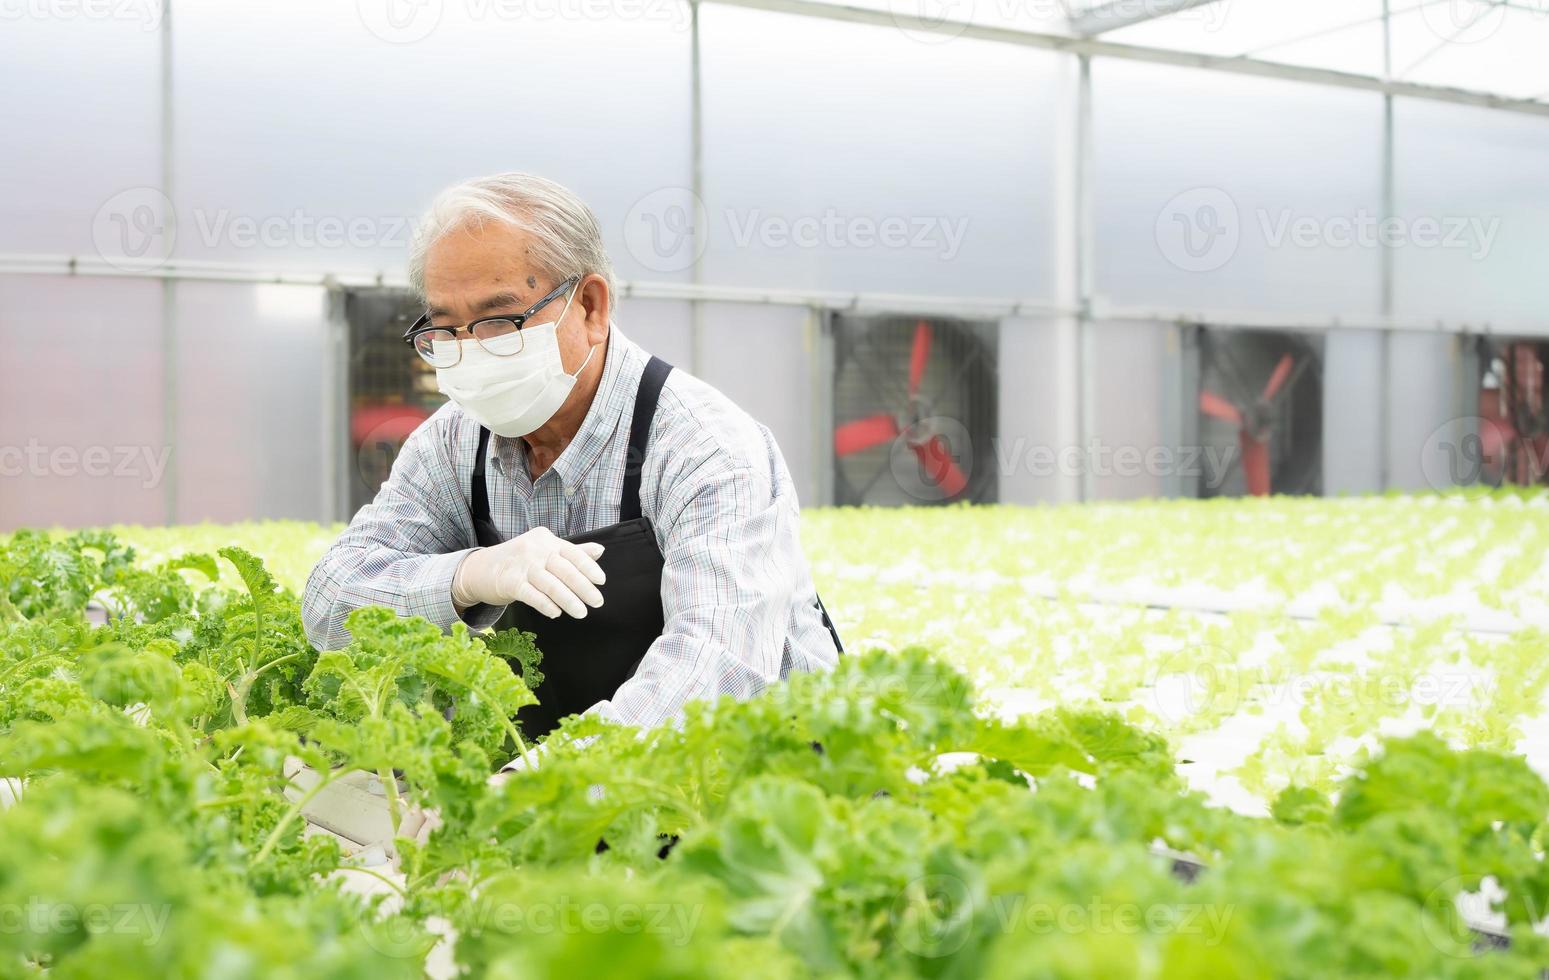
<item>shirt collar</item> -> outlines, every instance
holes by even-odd
[[[555,460],[550,469],[567,489],[577,488],[598,461],[632,405],[643,369],[640,348],[624,336],[616,324],[610,324],[603,371],[598,388],[576,435]],[[508,475],[528,476],[525,460],[525,447],[520,438],[495,437],[498,458]]]

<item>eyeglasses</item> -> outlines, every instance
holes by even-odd
[[[464,331],[478,343],[481,349],[494,356],[507,357],[520,353],[523,346],[520,329],[529,319],[578,283],[582,276],[572,275],[521,314],[489,317],[473,321],[462,327],[439,327],[430,325],[430,314],[423,315],[403,334],[403,340],[412,345],[424,361],[439,369],[455,367],[460,361],[462,352],[459,331]]]

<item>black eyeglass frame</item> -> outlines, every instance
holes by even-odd
[[[459,361],[461,343],[465,338],[458,333],[466,331],[467,338],[479,342],[473,333],[478,324],[495,321],[511,322],[519,332],[525,322],[579,283],[583,276],[578,274],[566,278],[553,290],[535,303],[522,313],[513,315],[506,314],[483,317],[458,327],[432,325],[430,313],[423,314],[403,335],[403,341],[413,347],[416,337],[434,330],[450,332],[459,345]]]

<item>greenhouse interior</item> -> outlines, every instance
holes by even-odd
[[[0,0],[0,641],[0,977],[109,978],[1477,978],[1549,977],[1549,114],[1549,2],[1515,0]]]

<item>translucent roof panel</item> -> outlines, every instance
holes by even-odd
[[[1549,1],[1533,0],[1539,9],[1468,3],[1434,4],[1393,19],[1394,76],[1409,81],[1484,91],[1516,98],[1544,100],[1549,90]]]
[[[1190,5],[1188,0],[833,0],[836,4],[888,12],[909,33],[910,18],[947,23],[947,32],[918,32],[920,40],[938,44],[949,40],[952,22],[1076,36],[1083,22],[1101,22],[1101,14],[1138,22],[1093,33],[1102,40],[1148,47],[1258,60],[1379,77],[1389,73],[1385,62],[1382,0],[1214,0]],[[1549,0],[1390,0],[1391,74],[1395,79],[1522,99],[1549,100]]]
[[[1366,74],[1381,73],[1381,0],[1219,0],[1101,35],[1105,40],[1228,56],[1246,55],[1258,58]]]

